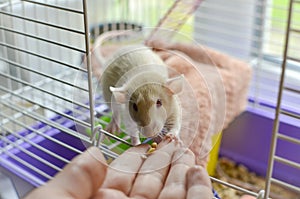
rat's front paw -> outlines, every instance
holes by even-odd
[[[139,137],[133,137],[132,135],[131,139],[131,143],[133,146],[137,146],[137,145],[141,144]]]
[[[183,143],[179,137],[178,134],[176,134],[169,132],[171,133],[167,133],[164,137],[165,140],[174,141],[179,144],[182,145],[183,145]]]
[[[117,135],[121,132],[121,130],[118,124],[117,124],[113,121],[112,121],[106,126],[105,130],[110,133]]]

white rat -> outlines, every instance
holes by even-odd
[[[168,72],[167,67],[160,57],[149,48],[142,45],[135,45],[123,48],[115,53],[112,59],[106,62],[104,71],[101,78],[101,84],[105,101],[110,105],[113,111],[112,119],[105,130],[112,132],[119,131],[120,121],[120,107],[114,108],[114,105],[122,104],[127,111],[127,115],[136,125],[139,132],[131,132],[132,145],[140,144],[139,133],[147,137],[155,137],[162,133],[172,134],[176,136],[179,132],[181,124],[181,111],[179,102],[176,96],[182,90],[183,84],[183,74],[173,78],[168,78]]]

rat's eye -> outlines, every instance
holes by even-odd
[[[156,105],[158,108],[162,106],[162,102],[159,98],[156,102]]]
[[[138,109],[137,104],[135,103],[133,103],[133,107],[134,111],[136,111],[137,113]]]

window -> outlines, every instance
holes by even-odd
[[[259,0],[255,1],[247,0],[241,1],[237,0],[227,1],[225,5],[223,0],[210,0],[202,3],[195,16],[195,38],[199,43],[213,48],[247,61],[253,68],[253,77],[249,94],[249,110],[261,112],[261,114],[267,113],[273,117],[277,101],[278,88],[284,52],[286,34],[289,0]],[[289,39],[287,67],[285,86],[296,90],[300,90],[300,49],[299,45],[300,41],[300,3],[295,3],[293,9],[290,36]],[[300,93],[287,91],[283,98],[282,107],[299,115],[300,107]]]

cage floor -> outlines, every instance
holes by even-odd
[[[226,182],[232,183],[251,191],[258,193],[260,190],[264,189],[265,183],[265,178],[256,174],[243,165],[237,163],[227,158],[223,157],[219,159],[215,177],[222,180]],[[274,199],[300,199],[300,195],[299,194],[275,184],[271,188],[271,193],[270,197]],[[240,199],[242,193],[230,188],[217,183],[213,183],[214,188],[222,199]]]

